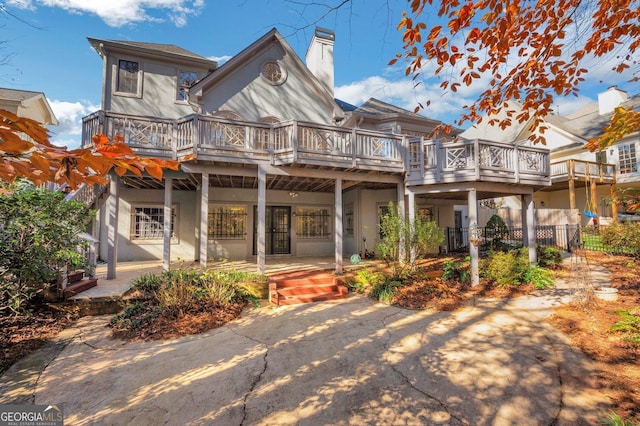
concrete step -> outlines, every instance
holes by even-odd
[[[304,271],[304,272],[285,274],[271,277],[269,285],[269,296],[270,302],[279,305],[287,305],[305,303],[343,298],[347,297],[348,293],[347,287],[342,285],[338,281],[334,275],[323,271]]]
[[[278,306],[286,305],[290,305],[323,301],[341,299],[348,297],[346,293],[336,292],[330,292],[328,293],[323,293],[302,295],[288,296],[282,297],[278,299]]]
[[[63,293],[64,295],[64,299],[69,299],[69,298],[78,294],[90,288],[97,286],[97,278],[84,278],[82,279],[68,284]]]

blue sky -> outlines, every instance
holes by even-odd
[[[296,52],[303,58],[316,25],[331,29],[337,34],[334,48],[336,97],[357,105],[372,97],[412,110],[420,102],[430,99],[432,104],[421,114],[450,123],[462,112],[462,106],[470,103],[485,88],[480,85],[464,89],[454,95],[441,93],[438,78],[428,78],[416,89],[410,78],[405,77],[403,66],[388,67],[387,63],[401,49],[401,35],[395,28],[407,3],[402,0],[353,0],[348,5],[318,21],[327,10],[321,6],[304,6],[305,0],[6,0],[0,2],[12,16],[0,13],[0,50],[0,56],[10,54],[8,63],[0,66],[0,87],[44,92],[60,122],[59,126],[52,128],[54,142],[72,147],[79,146],[82,117],[100,108],[102,60],[91,48],[85,37],[175,44],[195,53],[222,61],[236,54],[272,28],[277,28]],[[568,114],[586,103],[597,99],[597,93],[614,84],[632,94],[640,93],[636,84],[632,85],[613,73],[602,61],[589,64],[590,75],[578,98],[557,99],[557,107],[561,114]],[[338,4],[342,0],[325,0],[315,4]],[[430,76],[427,68],[423,75]]]

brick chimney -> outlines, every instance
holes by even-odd
[[[306,64],[309,70],[313,73],[332,96],[334,95],[334,66],[333,49],[335,38],[334,32],[328,29],[317,27],[306,54]]]
[[[598,98],[599,114],[604,115],[613,112],[616,107],[617,107],[627,100],[627,93],[624,91],[619,89],[615,86],[611,86],[604,92],[598,94]]]

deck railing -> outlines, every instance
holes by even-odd
[[[119,136],[139,154],[181,159],[194,157],[204,161],[222,161],[247,163],[268,162],[274,165],[300,164],[403,173],[407,171],[409,184],[424,184],[482,179],[491,181],[512,182],[539,185],[548,185],[550,170],[548,149],[482,141],[444,142],[415,138],[410,141],[401,135],[362,129],[331,126],[299,121],[288,121],[272,124],[241,121],[194,114],[177,120],[166,120],[100,111],[83,119],[83,145],[89,144],[93,135],[102,133],[111,138]]]
[[[554,182],[565,181],[571,179],[587,180],[594,179],[600,182],[607,183],[615,183],[616,173],[616,167],[614,164],[593,162],[575,159],[571,159],[562,161],[551,163],[551,177]]]
[[[93,135],[102,133],[111,138],[120,137],[139,154],[177,158],[181,160],[191,153],[202,160],[213,160],[222,158],[226,161],[268,161],[278,165],[296,162],[352,168],[365,165],[375,168],[400,172],[404,171],[403,155],[404,136],[368,130],[329,126],[299,121],[287,121],[275,124],[248,122],[201,115],[192,115],[176,120],[164,120],[147,117],[130,116],[100,111],[83,118],[83,146],[90,144]]]
[[[453,142],[436,141],[419,138],[409,141],[409,182],[413,184],[428,184],[453,182],[463,180],[491,180],[503,182],[526,183],[548,185],[550,173],[549,152],[543,148],[520,146],[516,144],[507,144],[476,140]]]

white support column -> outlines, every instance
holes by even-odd
[[[343,269],[343,230],[342,187],[342,179],[338,178],[335,182],[335,233],[335,269],[336,273],[342,273]]]
[[[260,164],[258,167],[258,185],[257,230],[257,267],[258,273],[265,274],[265,261],[266,241],[265,237],[266,229],[266,171]]]
[[[207,268],[208,254],[208,218],[209,196],[209,173],[202,173],[201,195],[200,202],[200,223],[199,227],[200,231],[199,240],[200,245],[199,250],[200,268]]]
[[[170,261],[171,255],[170,251],[171,247],[171,228],[172,206],[172,177],[165,177],[164,182],[165,186],[164,191],[164,207],[163,248],[163,271],[166,271],[170,269]]]
[[[414,237],[415,208],[415,195],[412,191],[408,190],[407,193],[407,202],[408,218],[411,228],[411,233],[410,238],[413,239]],[[415,249],[412,245],[410,253],[410,263],[412,267],[415,265],[416,255]]]
[[[469,230],[468,235],[470,243],[469,244],[469,248],[471,263],[470,265],[471,269],[471,285],[475,286],[479,285],[479,250],[477,245],[471,242],[474,236],[472,236],[472,229],[478,227],[477,218],[478,210],[476,189],[471,189],[468,193],[468,208]]]
[[[404,187],[404,183],[397,183],[397,199],[398,215],[403,224],[406,219],[406,215]],[[406,261],[406,250],[405,239],[402,233],[399,240],[399,249],[398,253],[399,257],[399,261],[404,264]]]
[[[526,225],[527,221],[527,206],[526,195],[520,195],[521,207],[521,217],[522,237],[522,241],[524,246],[528,245],[529,238],[528,229]]]
[[[529,260],[531,264],[535,263],[537,262],[536,245],[535,220],[533,194],[528,194],[523,197],[524,204],[523,205],[523,210],[526,206],[526,215],[527,243],[529,255]],[[525,228],[524,224],[523,222],[523,228]]]
[[[107,280],[115,279],[116,275],[118,239],[119,199],[119,178],[115,173],[111,177],[109,187],[109,195],[107,215],[107,224],[108,228],[107,235]]]

